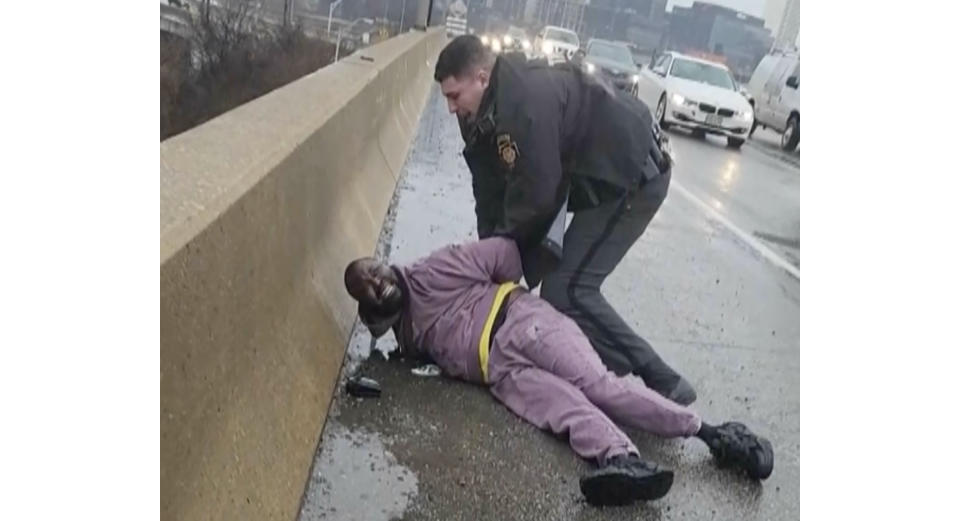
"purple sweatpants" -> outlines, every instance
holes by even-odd
[[[701,420],[696,413],[663,397],[647,387],[640,378],[632,375],[617,376],[606,368],[576,323],[539,298],[525,293],[511,303],[504,322],[493,339],[488,368],[490,389],[493,395],[513,412],[541,429],[549,429],[556,434],[569,433],[570,446],[579,456],[602,463],[614,456],[638,450],[617,424],[666,437],[686,437],[694,435],[700,428]]]

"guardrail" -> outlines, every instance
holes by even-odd
[[[160,236],[161,398],[161,518],[170,521],[295,519],[356,312],[343,288],[342,271],[349,260],[372,252],[432,81],[432,66],[445,38],[442,27],[404,34],[372,46],[160,144],[161,180]]]

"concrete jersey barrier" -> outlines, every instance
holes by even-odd
[[[356,311],[342,285],[342,271],[350,259],[371,254],[430,88],[434,61],[445,40],[443,27],[401,35],[366,49],[160,144],[161,182],[160,220],[161,416],[161,519],[172,521],[211,520],[295,520]]]

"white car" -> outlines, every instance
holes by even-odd
[[[729,147],[740,149],[753,125],[753,110],[746,98],[741,94],[728,68],[723,65],[675,52],[667,52],[660,56],[652,66],[641,70],[637,96],[649,106],[663,129],[673,126],[688,128],[696,135],[714,134],[725,136]]]
[[[760,125],[781,133],[781,147],[788,151],[795,150],[800,141],[800,58],[798,53],[775,52],[764,57],[753,73],[747,89],[754,103],[755,117],[754,126]]]
[[[533,44],[536,55],[546,58],[550,65],[557,63],[572,60],[580,47],[580,41],[578,36],[575,32],[556,26],[545,26],[537,35]]]

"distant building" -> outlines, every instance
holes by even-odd
[[[522,20],[527,2],[526,0],[488,0],[488,6],[496,10],[502,15],[504,19],[516,25],[520,25],[518,21]]]
[[[535,21],[536,12],[538,3],[538,0],[525,0],[523,15],[522,19],[524,23],[529,24]]]
[[[630,42],[640,48],[652,51],[657,48],[662,37],[668,26],[666,11],[666,0],[590,0],[585,9],[583,36],[588,39],[592,37]]]
[[[531,0],[526,6],[524,13],[531,15],[528,23],[539,28],[545,25],[552,25],[567,28],[583,36],[585,9],[592,0]]]
[[[665,49],[694,54],[709,55],[714,59],[724,62],[741,82],[747,81],[758,63],[770,49],[773,43],[773,38],[769,29],[764,26],[764,19],[721,6],[702,2],[695,2],[689,7],[674,6],[670,17],[669,28],[663,45]]]
[[[477,33],[505,31],[510,25],[526,28],[532,38],[534,30],[546,25],[556,25],[580,32],[584,7],[589,0],[473,0],[468,3],[470,27]]]

